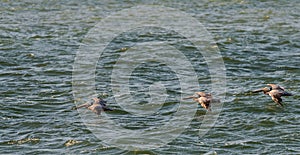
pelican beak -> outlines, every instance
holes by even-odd
[[[253,91],[252,92],[252,93],[256,93],[261,92],[264,90],[262,89],[258,89]]]
[[[190,99],[197,98],[197,95],[192,95],[194,96],[191,96],[183,98],[183,100]]]

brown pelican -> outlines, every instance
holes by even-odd
[[[96,98],[93,98],[91,102],[87,102],[83,104],[76,107],[74,108],[76,109],[83,108],[83,107],[88,109],[92,111],[98,115],[100,115],[102,111],[112,111],[112,109],[108,108],[106,104],[106,101],[99,97],[94,97]]]
[[[251,91],[254,93],[258,92],[262,92],[267,95],[271,96],[273,101],[283,107],[281,96],[292,96],[292,94],[285,91],[284,88],[278,85],[274,84],[266,84],[271,87],[265,87],[257,90]]]
[[[212,95],[208,93],[202,92],[196,92],[195,95],[188,97],[182,99],[192,99],[197,102],[204,108],[209,111],[211,111],[211,110],[210,106],[211,107],[210,103],[212,102]]]

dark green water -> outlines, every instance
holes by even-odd
[[[0,154],[206,154],[300,154],[300,106],[299,101],[300,63],[300,12],[299,1],[245,1],[238,0],[226,1],[213,1],[205,0],[188,2],[156,1],[137,2],[133,1],[120,2],[114,1],[1,1],[0,6],[0,85]],[[204,137],[199,137],[197,130],[206,111],[199,106],[194,119],[186,130],[178,137],[171,142],[154,150],[142,150],[130,151],[122,150],[117,147],[104,145],[84,124],[79,112],[71,109],[75,104],[72,87],[72,72],[76,54],[88,32],[103,19],[114,12],[143,4],[156,5],[171,7],[187,13],[199,21],[208,31],[216,42],[223,57],[226,69],[227,90],[223,108],[215,124]],[[167,92],[169,96],[160,114],[149,118],[133,116],[116,103],[111,89],[110,78],[120,47],[131,46],[139,42],[171,40],[180,37],[172,32],[164,32],[153,29],[139,29],[140,34],[136,35],[129,33],[121,35],[110,44],[97,65],[96,80],[96,87],[97,93],[107,93],[109,105],[116,110],[109,114],[116,122],[129,129],[144,129],[168,122],[172,114],[176,112],[180,98],[180,82],[176,74],[168,66],[155,63],[145,63],[137,67],[130,80],[132,95],[142,104],[149,96],[145,93],[150,85],[157,81],[167,82]],[[197,73],[201,91],[210,91],[210,79],[206,64],[202,57],[192,52],[194,48],[184,42],[173,45],[184,52],[190,52],[187,56],[191,61]],[[285,87],[287,91],[292,92],[294,96],[284,98],[284,108],[277,106],[269,97],[262,94],[252,94],[248,91],[263,87],[268,83],[275,83]]]

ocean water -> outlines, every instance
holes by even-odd
[[[3,0],[0,5],[0,79],[1,83],[0,92],[0,154],[300,154],[300,106],[299,101],[300,63],[300,14],[298,1],[249,1],[245,0],[217,1],[206,0],[185,2],[175,1],[85,1],[11,1]],[[206,117],[211,115],[193,101],[183,101],[180,99],[191,92],[184,92],[181,83],[187,78],[196,77],[196,85],[191,81],[187,87],[191,91],[213,92],[211,71],[207,61],[190,40],[181,33],[161,27],[136,27],[113,37],[106,46],[99,58],[84,54],[82,58],[91,58],[98,62],[94,65],[87,61],[87,67],[76,73],[76,63],[79,59],[79,51],[90,52],[90,43],[100,43],[104,40],[89,40],[98,24],[105,21],[117,12],[121,12],[141,5],[171,8],[178,11],[170,12],[173,16],[166,23],[176,22],[180,26],[185,25],[194,29],[189,29],[188,34],[198,28],[179,19],[182,14],[187,15],[202,24],[204,37],[208,34],[211,42],[204,44],[219,50],[227,76],[220,79],[226,84],[225,98],[221,100],[221,107],[211,114],[217,117],[204,135],[198,134]],[[87,109],[73,110],[74,106],[83,103],[96,94],[105,94],[108,106],[115,110],[97,116]],[[272,101],[270,97],[260,93],[255,95],[250,91],[264,87],[269,83],[279,84],[294,95],[283,98],[284,104],[283,108]],[[125,23],[134,25],[138,20],[126,20],[143,13],[154,13],[140,10],[132,14],[121,14],[124,18],[114,21],[116,27],[124,27]],[[125,132],[107,126],[107,117],[127,131]],[[141,138],[131,142],[126,136],[135,136],[142,133]],[[183,131],[174,131],[179,128],[177,121],[184,125]],[[77,75],[82,75],[80,84],[73,77]],[[156,131],[166,124],[170,124],[162,131]],[[116,145],[110,144],[123,144],[128,150]],[[155,57],[150,52],[159,51]],[[90,80],[94,81],[94,85],[88,85]],[[132,135],[126,135],[129,130]],[[155,21],[149,20],[150,25]],[[79,90],[81,84],[83,90]]]

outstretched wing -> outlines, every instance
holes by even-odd
[[[208,110],[210,110],[210,98],[205,97],[201,97],[199,98],[198,99],[198,103],[200,103],[202,107]]]
[[[100,106],[102,105],[98,105],[94,104],[95,105],[89,106],[91,107],[87,108],[98,115],[100,115],[102,110],[104,109]]]
[[[283,91],[279,93],[281,94],[279,95],[284,96],[294,96],[292,94],[285,91]]]
[[[283,100],[279,97],[272,96],[272,100],[276,103],[283,107],[283,104],[281,103],[282,101]]]

